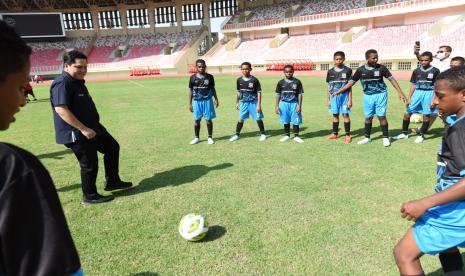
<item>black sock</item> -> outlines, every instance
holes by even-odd
[[[333,134],[337,134],[336,135],[338,134],[339,126],[339,122],[333,122],[332,126],[333,128]]]
[[[370,138],[372,126],[372,122],[368,123],[365,123],[365,136],[366,138]]]
[[[410,120],[405,120],[404,118],[402,125],[402,133],[406,135],[408,134],[408,129],[410,122]]]
[[[197,138],[199,138],[200,128],[200,122],[199,124],[195,124],[194,127],[194,131],[196,139]]]
[[[388,124],[384,125],[380,125],[382,132],[382,137],[385,138],[389,138],[388,131]]]
[[[236,128],[236,134],[238,137],[240,133],[243,126],[244,122],[238,122]]]
[[[351,125],[350,121],[348,122],[344,122],[345,135],[349,136],[350,135],[350,131]]]
[[[212,138],[213,130],[213,125],[212,121],[209,121],[209,123],[207,123],[207,127],[208,135],[209,138]]]
[[[290,136],[290,124],[284,124],[284,128],[285,134],[286,136]]]
[[[258,120],[257,122],[260,132],[260,134],[264,135],[265,134],[265,130],[263,121],[262,120]]]
[[[439,256],[440,261],[445,275],[450,272],[462,272],[463,264],[462,257],[459,251],[455,251],[457,252],[449,253],[440,253]],[[456,274],[459,275],[461,274]]]
[[[424,121],[422,124],[421,128],[420,129],[420,135],[423,137],[426,132],[427,132],[429,127],[430,121]]]
[[[298,137],[299,135],[299,125],[293,125],[294,137]]]

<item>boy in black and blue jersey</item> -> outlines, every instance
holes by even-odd
[[[405,102],[406,98],[398,83],[387,68],[385,66],[378,64],[378,54],[376,50],[372,49],[365,52],[365,55],[367,63],[363,66],[359,67],[348,84],[347,84],[336,92],[333,93],[333,98],[350,88],[359,80],[361,81],[362,87],[364,94],[365,133],[365,137],[356,144],[362,145],[371,142],[370,138],[372,126],[372,122],[374,115],[377,115],[379,120],[382,131],[383,145],[386,147],[390,146],[390,142],[388,132],[388,122],[386,117],[387,109],[387,103],[388,99],[387,94],[387,87],[383,79],[387,78],[395,88],[397,91],[400,99]]]

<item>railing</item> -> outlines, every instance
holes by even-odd
[[[42,72],[48,72],[61,71],[62,69],[62,65],[51,65],[47,66],[31,66],[31,67],[30,73],[32,74]]]
[[[317,14],[293,17],[291,18],[284,18],[268,20],[240,23],[227,23],[221,30],[230,30],[260,27],[283,24],[312,21],[336,18],[336,17],[351,16],[370,13],[374,14],[378,12],[393,9],[401,9],[415,7],[427,4],[432,4],[454,2],[459,2],[455,0],[410,0],[412,1],[407,1],[375,6],[356,9]]]

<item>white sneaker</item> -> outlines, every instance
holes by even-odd
[[[285,142],[291,139],[290,138],[290,137],[286,135],[287,136],[285,136],[279,140],[281,141],[279,142]]]
[[[200,139],[196,137],[197,138],[195,138],[191,141],[190,142],[191,146],[192,145],[196,144],[200,142]]]
[[[207,140],[209,145],[210,145],[214,144],[214,140],[210,137],[209,136],[208,140]]]
[[[414,143],[421,143],[426,139],[424,137],[420,136],[419,136],[415,139]]]
[[[403,133],[402,133],[398,135],[393,137],[393,139],[397,140],[408,139],[408,135],[407,135]]]
[[[364,138],[356,143],[359,145],[361,145],[366,144],[372,141],[370,140],[372,139],[365,137]]]
[[[383,140],[383,146],[385,147],[389,147],[391,143],[390,142],[389,138],[385,138],[381,139]]]
[[[264,134],[261,134],[259,140],[261,142],[265,141],[267,138],[268,137]]]
[[[298,143],[303,143],[304,141],[304,140],[297,136],[293,138],[294,141]]]
[[[233,142],[239,140],[240,137],[238,135],[234,135],[228,140],[231,142]]]

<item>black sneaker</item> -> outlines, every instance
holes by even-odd
[[[90,198],[84,196],[82,202],[84,204],[96,204],[108,202],[114,199],[115,198],[111,195],[105,196],[98,194],[95,195]]]
[[[104,190],[106,191],[110,191],[122,189],[126,189],[132,187],[133,183],[131,182],[120,181],[116,183],[107,184],[105,185]]]

